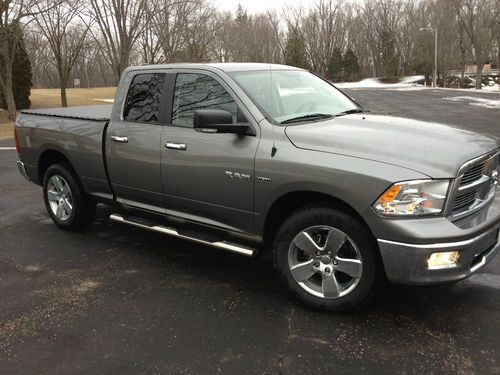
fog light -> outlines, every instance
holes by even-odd
[[[427,262],[428,264],[428,269],[438,269],[451,268],[456,266],[460,256],[460,253],[457,251],[453,251],[449,252],[439,252],[431,254]]]

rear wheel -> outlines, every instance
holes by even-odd
[[[95,214],[96,204],[86,194],[74,173],[68,165],[62,163],[50,166],[45,173],[43,183],[43,192],[45,205],[50,216],[56,225],[65,230],[76,230],[81,229],[88,225],[93,219]]]
[[[286,219],[276,235],[274,243],[275,254],[275,263],[283,279],[292,293],[301,301],[314,308],[336,311],[357,308],[367,303],[375,294],[383,278],[379,260],[370,234],[364,226],[351,216],[335,209],[319,207],[311,207],[296,212]]]

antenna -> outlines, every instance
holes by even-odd
[[[271,99],[271,104],[273,108],[275,104],[274,99],[274,92],[272,76],[272,65],[273,64],[269,63],[269,73],[270,73],[269,77],[270,81]],[[277,151],[277,149],[275,143],[275,125],[271,123],[272,127],[272,136],[273,144],[271,152],[271,157],[274,157]]]

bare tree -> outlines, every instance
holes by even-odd
[[[327,71],[329,63],[335,48],[342,50],[344,49],[346,42],[347,25],[344,24],[345,18],[342,9],[344,4],[343,0],[319,0],[310,11],[303,19],[303,24],[302,28],[308,48],[308,53],[311,59],[312,68],[317,74],[325,75]]]
[[[38,26],[40,33],[44,35],[48,42],[53,58],[52,62],[57,70],[61,95],[61,103],[62,107],[68,107],[66,90],[71,72],[80,54],[86,40],[89,27],[81,23],[77,24],[75,22],[78,14],[81,10],[76,0],[67,0],[66,2],[61,3],[45,12],[41,12],[38,16],[34,18],[35,22]],[[37,3],[37,9],[47,8],[51,0],[46,0],[41,2]]]
[[[33,79],[33,86],[36,88],[57,87],[59,83],[58,80],[57,73],[54,68],[53,58],[48,41],[38,30],[32,29],[28,29],[24,36],[27,53],[31,63]]]
[[[286,38],[280,27],[280,21],[275,13],[268,12],[254,15],[248,15],[246,11],[240,7],[234,18],[229,14],[225,14],[219,23],[215,37],[214,44],[215,57],[220,61],[241,61],[264,62],[274,63],[283,61],[283,52]],[[217,57],[222,55],[222,59]]]
[[[145,23],[142,33],[140,34],[139,41],[141,51],[141,55],[144,63],[149,64],[157,64],[163,62],[164,60],[161,49],[160,40],[154,29],[152,20],[155,16],[155,11],[156,7],[154,2],[147,2],[146,7],[145,14],[148,19]]]
[[[450,0],[454,5],[460,22],[473,48],[474,55],[477,66],[477,71],[476,88],[481,90],[482,76],[482,72],[484,64],[491,51],[494,42],[500,32],[500,0]]]
[[[70,3],[79,1],[85,4],[86,13],[79,13],[82,23],[96,22],[89,32],[94,36],[81,46],[80,53],[75,59],[73,70],[67,69],[65,75],[60,75],[58,67],[70,66],[63,61],[57,66],[57,44],[74,41],[76,47],[85,30],[75,31],[73,18],[57,12],[72,9],[67,4],[59,6],[47,14],[36,18],[37,29],[29,27],[27,49],[34,66],[35,81],[37,85],[53,86],[58,80],[68,82],[77,75],[87,87],[116,84],[127,65],[144,63],[224,61],[284,62],[286,41],[301,41],[296,48],[305,51],[304,55],[312,71],[324,75],[333,64],[347,71],[348,61],[355,62],[357,77],[423,74],[428,76],[434,65],[434,39],[430,32],[421,29],[438,28],[438,72],[446,79],[447,72],[473,59],[478,61],[479,76],[484,62],[488,59],[500,60],[499,0],[315,0],[307,6],[289,7],[280,14],[269,12],[250,14],[241,6],[234,12],[221,12],[214,8],[210,0],[64,0]],[[16,4],[37,13],[55,0],[0,0],[2,14]],[[34,18],[23,15],[21,19],[30,20]],[[34,34],[37,30],[47,37]],[[0,56],[8,50],[4,48],[0,52]],[[11,15],[8,22],[15,19]],[[72,49],[71,45],[63,48]],[[287,51],[291,48],[288,42]]]
[[[62,0],[53,0],[47,4],[45,8],[37,8],[38,0],[0,0],[0,63],[1,67],[0,76],[0,84],[6,102],[9,120],[15,120],[17,114],[13,91],[12,70],[15,55],[22,35],[13,31],[17,29],[21,31],[21,27],[11,27],[15,25],[21,26],[22,22],[30,18],[38,15],[57,5]]]
[[[102,48],[103,53],[114,72],[115,76],[115,83],[118,82],[124,69],[129,66],[131,53],[135,44],[146,26],[146,13],[148,0],[89,0],[90,7],[88,16],[95,21],[100,31],[100,36],[93,33],[94,37],[103,42]]]
[[[192,1],[168,0],[153,0],[151,3],[151,11],[149,24],[152,32],[156,37],[156,43],[163,56],[162,57],[163,61],[168,62],[174,62],[179,61],[182,50],[185,47],[184,38],[181,31],[187,13],[191,13]]]
[[[111,67],[103,56],[101,47],[102,43],[91,38],[90,38],[89,42],[84,45],[82,52],[77,61],[74,68],[74,75],[81,78],[81,83],[82,87],[100,87],[111,86],[115,84],[115,75]]]
[[[402,14],[402,0],[365,0],[365,2],[356,8],[358,21],[361,28],[360,32],[369,48],[375,75],[380,76],[393,76],[399,73],[400,46],[398,42],[399,26]]]
[[[232,13],[228,12],[224,12],[217,15],[220,27],[216,35],[213,46],[214,59],[217,61],[224,62],[232,61],[233,57],[232,41],[233,39],[233,28],[234,24],[233,17]]]
[[[202,0],[190,3],[192,6],[190,12],[183,14],[181,33],[184,37],[184,47],[185,45],[183,60],[193,62],[201,62],[210,60],[212,46],[217,32],[220,27],[216,14],[216,10]]]

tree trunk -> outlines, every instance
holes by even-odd
[[[1,69],[0,76],[1,81],[0,86],[3,90],[4,98],[7,108],[8,113],[8,117],[11,121],[15,121],[17,114],[13,90],[12,73],[12,67],[11,52],[9,46],[9,36],[4,25],[0,29],[0,43],[1,41],[0,49],[1,59],[0,68]]]
[[[61,85],[60,89],[61,95],[61,103],[62,107],[66,107],[68,106],[66,88],[66,82],[61,81]]]
[[[482,87],[482,79],[483,63],[478,61],[477,66],[476,86],[476,89],[481,89]]]
[[[123,72],[129,65],[130,53],[128,48],[124,45],[122,45],[122,49],[120,55],[120,60],[119,67],[117,67],[116,74],[116,84],[117,86],[121,78]]]
[[[67,85],[67,81],[68,81],[66,72],[63,70],[62,65],[61,58],[59,55],[59,59],[57,61],[59,80],[60,90],[61,102],[61,106],[63,107],[68,107],[66,90]]]
[[[7,64],[4,67],[5,71],[5,75],[3,85],[3,92],[5,100],[7,106],[8,116],[9,120],[14,121],[16,120],[17,114],[16,106],[14,96],[13,90],[12,73],[12,69],[11,65]]]
[[[118,86],[122,72],[122,70],[120,66],[117,66],[115,67],[114,68],[115,81],[114,84],[116,86]]]

